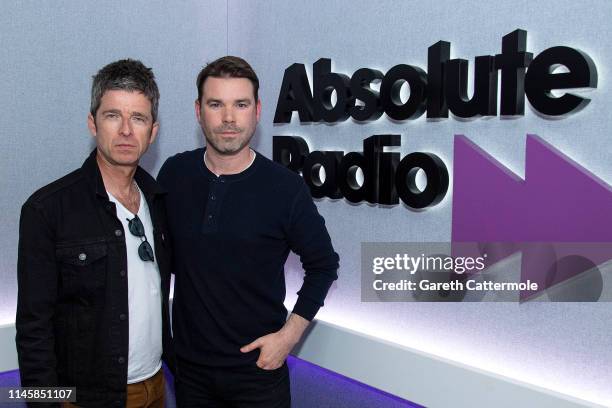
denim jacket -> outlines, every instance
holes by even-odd
[[[78,406],[120,407],[125,405],[129,338],[127,263],[125,232],[116,214],[115,204],[109,201],[96,160],[95,149],[81,168],[38,190],[24,204],[21,212],[18,254],[18,296],[16,322],[16,342],[22,387],[75,386]],[[171,258],[171,246],[168,238],[163,191],[151,176],[139,167],[134,176],[149,205],[154,230],[146,233],[154,236],[155,256],[161,276],[163,336],[163,359],[170,369],[174,371],[174,358],[168,310]]]

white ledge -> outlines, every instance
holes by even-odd
[[[322,321],[314,321],[303,340],[292,352],[297,357],[368,385],[405,399],[431,408],[442,407],[468,408],[483,407],[509,408],[522,407],[555,408],[602,407],[596,404],[491,373],[395,344]],[[14,324],[0,325],[0,372],[18,369]]]

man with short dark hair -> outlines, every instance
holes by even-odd
[[[164,407],[164,383],[162,357],[173,371],[174,363],[168,308],[171,254],[167,236],[163,192],[154,179],[138,166],[139,160],[156,138],[158,131],[157,112],[159,93],[153,72],[139,61],[127,59],[112,63],[102,68],[93,79],[88,127],[96,142],[96,148],[80,168],[35,192],[22,207],[18,259],[18,298],[16,322],[16,341],[22,387],[76,387],[76,405],[86,407]]]
[[[286,358],[322,304],[330,286],[337,277],[338,260],[322,218],[318,213],[308,188],[300,176],[269,160],[249,147],[261,114],[261,102],[258,97],[259,79],[248,63],[240,58],[227,56],[208,64],[197,77],[198,98],[195,102],[195,112],[207,142],[206,148],[179,154],[167,160],[160,171],[158,180],[168,191],[167,202],[170,230],[175,250],[174,269],[176,276],[173,310],[173,330],[177,355],[177,402],[179,407],[290,407],[290,386]],[[306,274],[297,301],[289,318],[283,303],[286,291],[283,267],[291,249],[299,255]]]

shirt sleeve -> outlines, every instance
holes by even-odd
[[[301,186],[294,200],[291,212],[288,235],[289,246],[300,258],[305,274],[303,284],[298,292],[298,299],[292,312],[308,320],[312,320],[321,306],[333,281],[337,279],[337,270],[339,266],[339,257],[333,248],[332,243],[323,218],[318,212],[307,185],[301,180]]]
[[[20,371],[21,385],[25,387],[38,386],[57,386],[58,382],[56,367],[55,340],[53,326],[57,297],[57,286],[58,274],[56,264],[54,234],[41,208],[34,203],[28,202],[22,207],[20,222],[17,271],[18,291],[16,321],[16,343]]]

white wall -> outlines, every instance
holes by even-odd
[[[402,133],[402,154],[423,150],[438,153],[452,170],[452,134],[464,133],[521,176],[524,172],[525,133],[537,133],[607,182],[612,183],[609,141],[611,95],[608,76],[612,53],[608,43],[612,3],[605,1],[509,1],[487,2],[343,1],[209,1],[155,2],[61,2],[7,2],[0,16],[0,70],[3,80],[0,89],[0,215],[0,324],[13,321],[16,297],[15,272],[19,208],[32,191],[79,166],[92,146],[86,127],[91,76],[106,63],[124,57],[138,58],[154,68],[161,90],[160,118],[162,128],[160,138],[143,163],[154,175],[167,156],[201,145],[199,132],[193,117],[194,79],[203,63],[228,53],[246,57],[260,75],[264,111],[256,143],[257,149],[271,157],[271,135],[299,135],[308,140],[312,149],[360,151],[364,137],[377,133]],[[448,196],[435,209],[413,213],[401,205],[389,208],[322,199],[317,204],[327,223],[341,261],[340,277],[320,314],[321,319],[406,346],[602,404],[612,405],[612,347],[612,309],[608,304],[500,303],[473,304],[360,303],[360,242],[365,241],[450,241],[452,181]],[[290,125],[274,126],[272,120],[284,69],[296,61],[310,66],[320,57],[333,58],[335,71],[350,74],[364,66],[384,71],[401,62],[426,68],[427,47],[439,40],[452,41],[452,56],[471,59],[476,55],[500,53],[502,36],[518,28],[528,30],[528,50],[536,54],[555,44],[581,48],[593,58],[599,71],[599,87],[590,94],[592,101],[582,112],[562,120],[548,122],[528,109],[524,117],[514,120],[489,119],[460,122],[453,119],[432,123],[422,118],[397,124],[384,117],[370,124],[300,125],[295,119]],[[292,257],[288,265],[288,307],[293,304],[301,277],[299,263]]]
[[[607,40],[612,34],[608,18],[612,15],[612,3],[605,1],[444,1],[428,2],[406,1],[314,1],[304,2],[270,1],[263,3],[233,0],[229,4],[229,52],[246,57],[260,74],[262,83],[263,115],[259,133],[259,149],[271,155],[271,135],[300,135],[307,140],[312,150],[360,151],[363,139],[373,134],[397,133],[402,135],[402,156],[413,151],[429,151],[438,154],[452,171],[452,146],[454,134],[462,132],[518,174],[523,176],[526,133],[536,133],[607,182],[612,183],[609,108],[612,104],[609,75],[612,64],[612,51]],[[364,204],[350,205],[345,201],[320,200],[317,205],[325,218],[341,261],[340,277],[319,317],[325,320],[401,344],[572,395],[612,405],[612,350],[609,340],[612,336],[612,309],[609,304],[527,303],[418,304],[414,303],[360,303],[360,242],[365,241],[381,242],[450,241],[452,174],[449,193],[439,205],[425,212],[411,212],[401,205],[389,208]],[[396,64],[413,64],[427,70],[427,48],[439,40],[452,42],[451,56],[472,60],[475,55],[494,55],[501,52],[501,37],[519,27],[528,31],[528,50],[536,55],[551,46],[564,45],[580,49],[593,58],[599,73],[599,87],[588,94],[593,100],[584,110],[563,120],[544,120],[527,107],[525,117],[505,121],[498,117],[463,122],[453,119],[437,122],[427,122],[424,115],[417,120],[394,123],[384,116],[370,124],[356,124],[350,120],[334,125],[318,124],[300,125],[295,114],[291,124],[274,126],[272,122],[284,71],[292,62],[304,63],[312,72],[312,63],[322,57],[331,57],[335,72],[350,74],[362,67],[376,68],[384,72]],[[289,270],[291,288],[297,289],[301,278],[299,262],[292,258]],[[294,294],[286,301],[289,308],[295,301]],[[519,268],[520,257],[511,260]]]

